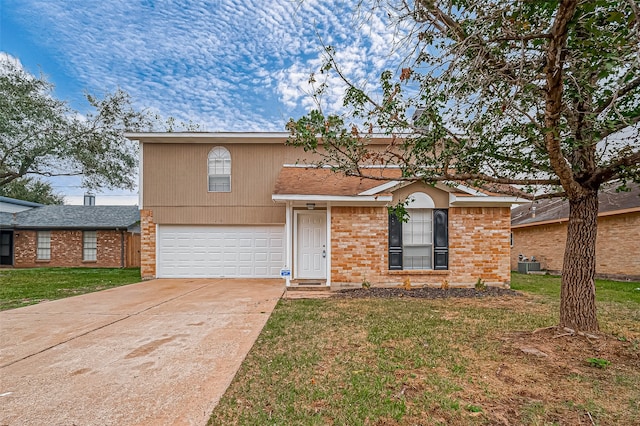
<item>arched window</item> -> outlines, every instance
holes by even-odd
[[[226,148],[218,146],[213,148],[208,155],[208,192],[231,192],[231,157],[229,152]]]
[[[393,270],[412,269],[426,270],[433,269],[448,269],[448,213],[446,209],[435,209],[435,204],[432,198],[424,193],[419,192],[411,194],[408,198],[407,211],[408,215],[406,222],[401,222],[392,212],[389,217],[389,269]]]

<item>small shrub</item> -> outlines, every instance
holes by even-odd
[[[410,278],[407,277],[404,281],[403,284],[403,288],[408,291],[412,289]]]
[[[475,287],[475,289],[479,291],[482,291],[486,290],[486,285],[484,281],[479,277],[476,282]]]
[[[444,279],[441,284],[441,289],[446,290],[450,289],[449,288],[449,283],[447,279]]]
[[[365,277],[362,282],[362,288],[366,289],[370,289],[371,285],[371,284]]]
[[[585,361],[592,367],[603,369],[610,365],[612,363],[611,362],[605,359],[595,358],[589,358]]]

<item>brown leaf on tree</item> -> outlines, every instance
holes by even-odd
[[[408,80],[411,77],[412,71],[410,68],[403,68],[401,72],[400,79],[402,81]]]

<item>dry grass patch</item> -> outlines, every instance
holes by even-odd
[[[210,424],[365,425],[472,425],[476,424],[531,425],[564,424],[634,425],[640,417],[640,357],[639,324],[627,320],[637,315],[638,304],[600,302],[600,319],[604,330],[616,330],[618,335],[604,334],[593,342],[583,337],[558,336],[555,330],[544,328],[557,322],[556,302],[544,295],[515,297],[431,300],[417,299],[342,299],[281,301],[221,402],[212,415]],[[607,360],[611,364],[601,369],[588,363],[589,358]],[[547,356],[539,356],[523,352],[523,348],[534,348]]]

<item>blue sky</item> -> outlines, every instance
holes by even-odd
[[[397,67],[401,53],[392,49],[398,37],[383,12],[376,15],[354,8],[357,1],[281,0],[248,1],[224,0],[213,1],[167,0],[0,0],[0,50],[18,59],[30,73],[43,73],[56,87],[56,96],[67,101],[81,113],[86,107],[83,95],[84,90],[99,97],[120,87],[131,95],[136,106],[181,121],[192,121],[207,131],[283,131],[289,117],[299,117],[313,105],[307,81],[311,73],[318,71],[322,59],[321,38],[324,43],[336,47],[338,60],[346,74],[363,85],[374,84],[383,69]],[[58,191],[67,195],[67,202],[77,202],[83,191],[75,179],[58,179],[52,182]],[[326,110],[338,110],[341,104],[342,87],[334,77],[324,101]],[[98,203],[135,202],[131,193],[112,191],[97,195]]]

